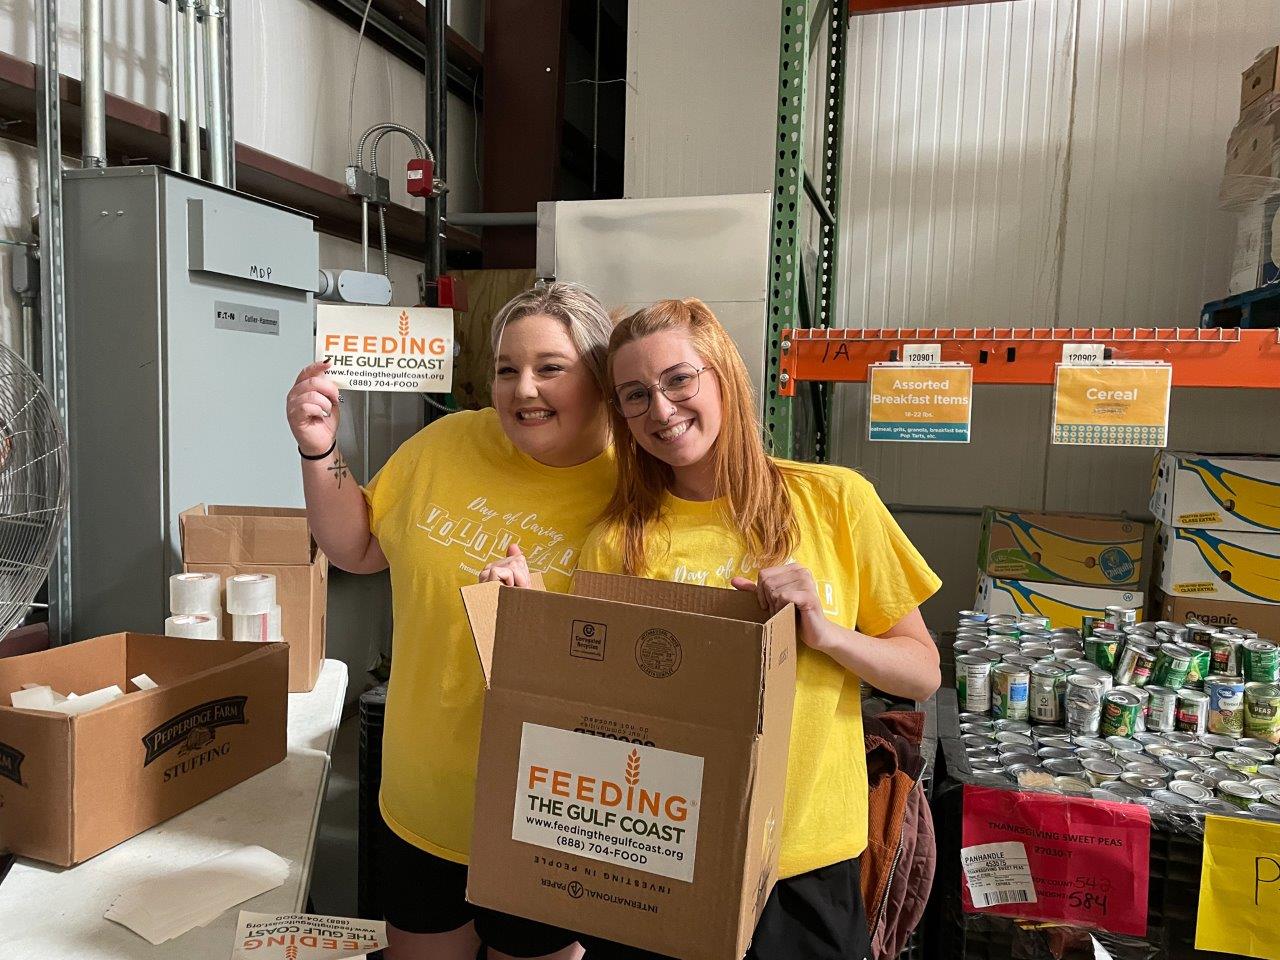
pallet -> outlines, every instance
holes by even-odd
[[[1216,301],[1206,303],[1202,309],[1199,326],[1203,328],[1236,328],[1255,329],[1280,327],[1280,277],[1265,286]]]

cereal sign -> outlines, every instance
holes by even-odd
[[[384,307],[320,304],[317,308],[315,359],[331,363],[329,374],[341,389],[369,391],[421,392],[449,392],[452,388],[453,348],[453,315],[450,309]]]

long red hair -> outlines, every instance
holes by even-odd
[[[727,500],[725,521],[741,533],[748,549],[748,562],[758,569],[775,565],[790,557],[799,538],[790,497],[780,469],[765,452],[749,376],[736,345],[710,309],[698,298],[660,300],[618,321],[609,339],[607,369],[611,397],[614,385],[614,362],[618,350],[625,344],[668,330],[686,331],[696,352],[719,379],[723,410],[720,432],[709,453],[714,462],[715,497]],[[610,403],[618,473],[617,487],[601,519],[621,532],[624,573],[637,576],[644,570],[646,536],[660,523],[662,505],[674,479],[672,468],[640,447],[615,404]]]

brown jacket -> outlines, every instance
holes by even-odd
[[[874,716],[864,716],[864,739],[866,748],[869,788],[868,817],[868,846],[862,857],[861,882],[874,956],[879,960],[898,956],[922,917],[932,885],[936,862],[932,816],[920,782],[926,764],[920,751],[925,716],[919,712],[891,711]]]

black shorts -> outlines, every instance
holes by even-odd
[[[782,880],[775,885],[758,922],[745,960],[867,960],[871,954],[867,923],[860,885],[860,860],[855,858]],[[587,960],[671,960],[641,950],[592,938],[583,938]]]
[[[378,870],[384,917],[388,923],[405,932],[423,934],[451,932],[473,921],[478,934],[484,945],[514,957],[540,957],[564,949],[577,941],[577,934],[534,921],[475,906],[465,901],[467,867],[432,855],[405,841],[383,823]]]

